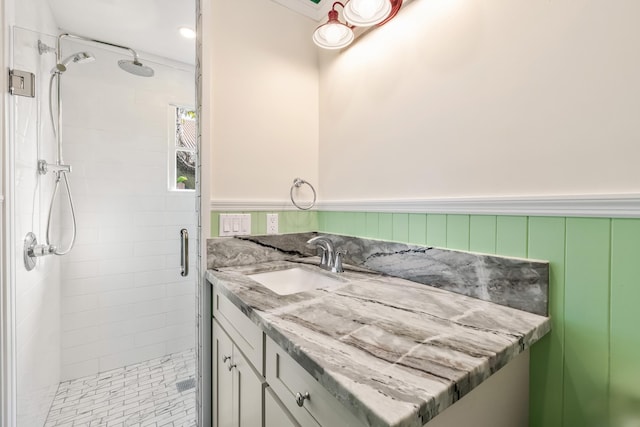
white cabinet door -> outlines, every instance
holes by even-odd
[[[233,355],[233,343],[229,337],[217,323],[213,320],[213,355],[212,359],[214,364],[213,369],[213,423],[215,427],[234,427],[233,414],[233,403],[234,399],[233,392],[233,372],[227,368],[230,366]]]
[[[277,398],[273,394],[272,390],[268,387],[265,390],[265,427],[301,427],[292,417]]]
[[[260,376],[234,343],[224,329],[214,319],[212,328],[213,336],[213,421],[214,427],[251,427],[262,426],[263,410],[262,406],[263,398],[262,398],[264,379]]]
[[[245,357],[240,352],[236,346],[233,354],[234,372],[234,391],[237,392],[237,401],[238,427],[251,427],[262,426],[262,403],[263,381],[255,372],[253,368]]]

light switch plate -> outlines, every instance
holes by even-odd
[[[223,237],[241,235],[251,235],[251,214],[219,214],[219,236]]]

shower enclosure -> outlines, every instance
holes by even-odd
[[[80,425],[130,424],[172,421],[176,425],[195,426],[196,348],[196,256],[183,266],[185,235],[191,236],[187,253],[196,254],[197,236],[196,191],[178,189],[174,175],[178,152],[184,152],[177,130],[195,129],[185,111],[195,111],[194,66],[145,54],[115,43],[77,36],[59,36],[51,25],[38,31],[13,25],[10,67],[35,74],[35,97],[10,96],[8,108],[9,122],[6,165],[5,224],[12,224],[3,237],[12,245],[7,296],[13,300],[14,342],[9,343],[13,360],[17,427],[31,427],[75,422]]]

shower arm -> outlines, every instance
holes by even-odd
[[[139,63],[139,57],[136,51],[129,47],[87,37],[77,35],[69,33],[63,33],[58,36],[57,41],[57,50],[56,48],[57,63],[59,64],[62,58],[61,44],[62,38],[69,38],[91,42],[109,46],[129,51],[133,55],[135,63]]]
[[[62,55],[61,43],[63,38],[68,38],[90,42],[113,47],[129,51],[133,55],[134,63],[139,64],[139,57],[136,51],[129,47],[91,38],[69,33],[63,33],[58,35],[56,45],[56,63],[61,65]],[[61,75],[59,72],[56,79],[57,81],[57,107],[58,111],[57,118],[57,155],[56,164],[63,167],[62,150],[62,97],[60,96],[61,90]]]

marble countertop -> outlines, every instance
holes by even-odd
[[[211,263],[205,277],[214,285],[366,425],[403,427],[421,426],[458,400],[550,331],[550,318],[373,271],[359,266],[346,266],[343,274],[328,273],[315,267],[319,259],[293,251],[277,250],[259,244],[260,250],[269,256],[223,262],[232,266],[224,267]],[[246,275],[301,265],[338,277],[342,283],[329,288],[282,296],[274,293]],[[246,248],[247,243],[232,239],[220,245],[240,245]]]

